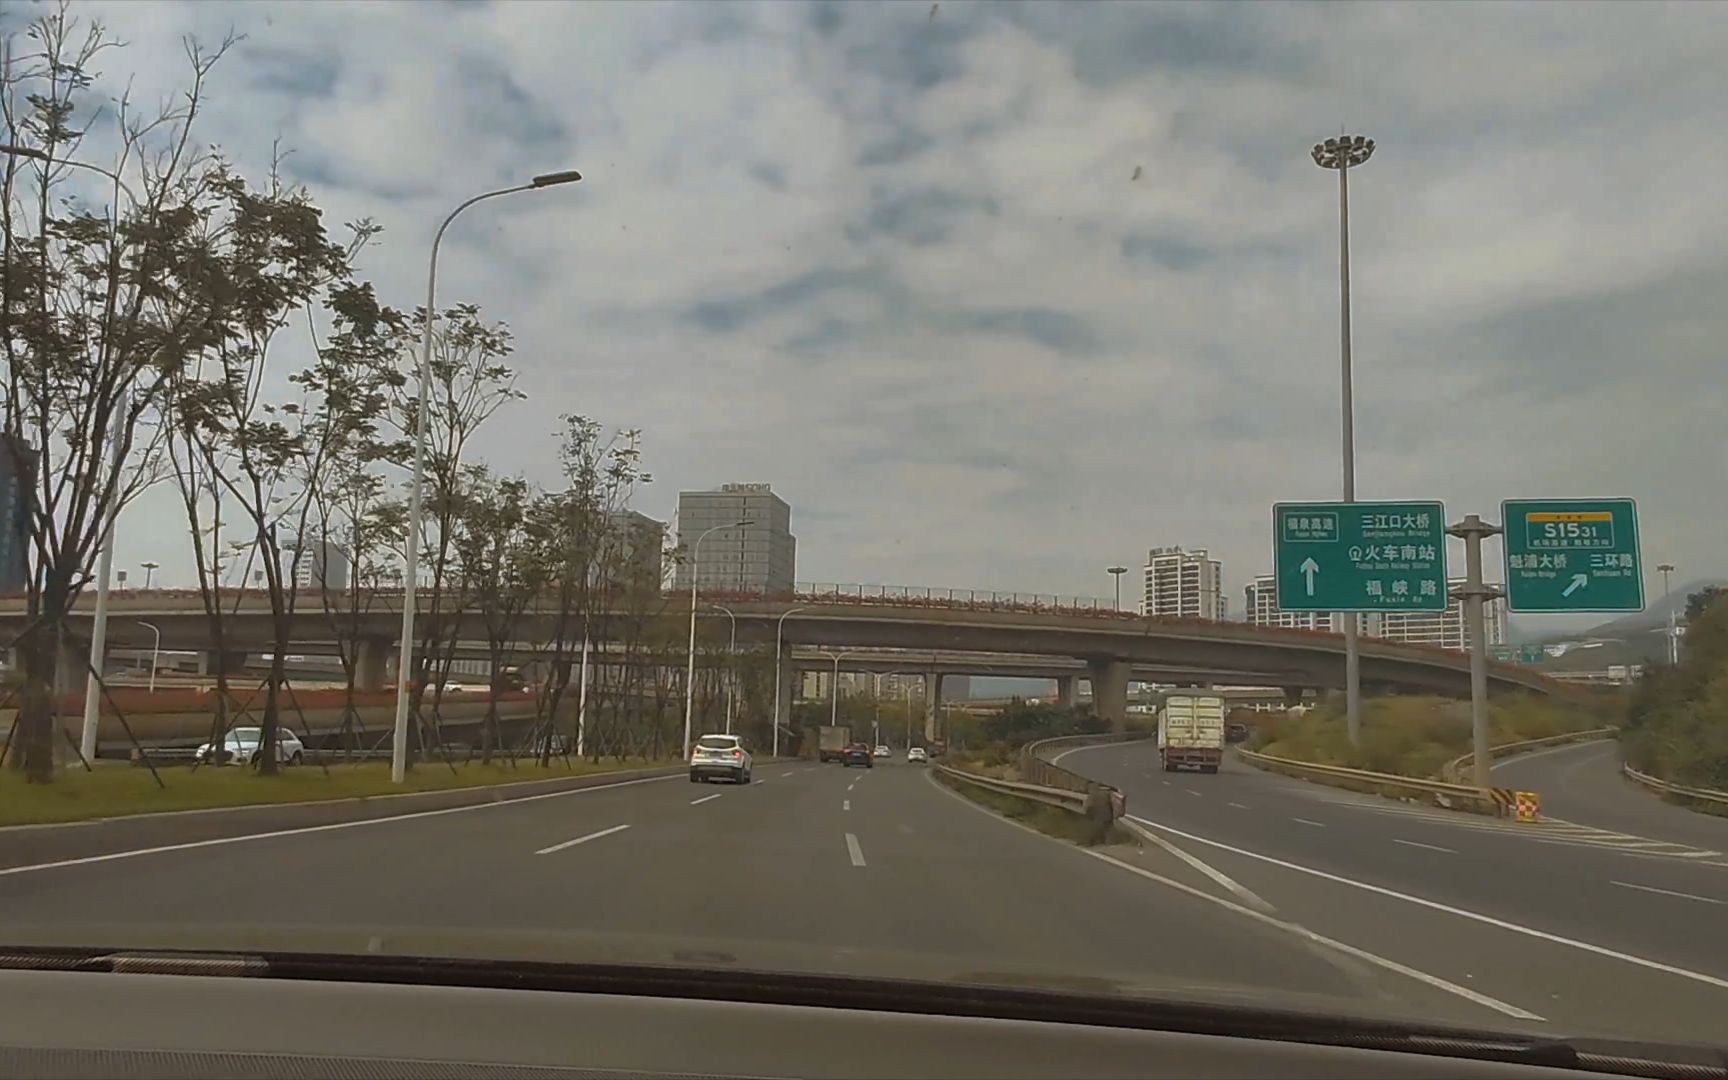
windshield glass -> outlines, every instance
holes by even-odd
[[[206,4],[1,4],[0,251],[0,951],[25,942],[652,963],[996,985],[1672,1045],[1728,1043],[1728,364],[1728,219],[1719,188],[1728,155],[1728,9],[1718,5],[966,2]]]

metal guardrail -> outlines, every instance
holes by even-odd
[[[1373,794],[1412,798],[1448,809],[1465,809],[1484,814],[1502,815],[1512,803],[1511,793],[1442,781],[1421,779],[1311,762],[1306,762],[1253,752],[1237,747],[1236,754],[1257,767],[1298,778]]]
[[[1635,782],[1655,792],[1718,805],[1728,806],[1728,792],[1675,784],[1641,772],[1626,764],[1622,765],[1623,774]]]
[[[966,771],[935,762],[934,767],[939,773],[970,784],[1000,793],[1012,795],[1084,815],[1090,798],[1089,794],[1030,783],[1006,780]]]
[[[1583,731],[1566,733],[1559,735],[1490,746],[1490,760],[1510,756],[1532,749],[1613,736],[1617,729],[1611,726]],[[1466,772],[1473,766],[1474,752],[1469,752],[1448,762],[1441,769],[1441,778],[1452,783],[1462,783]]]
[[[1036,741],[1022,747],[1017,763],[1017,771],[1022,780],[1028,783],[1075,793],[1085,797],[1101,795],[1109,799],[1113,819],[1125,815],[1125,800],[1120,791],[1055,764],[1052,759],[1066,750],[1084,746],[1109,744],[1145,740],[1150,732],[1132,732],[1057,737]]]

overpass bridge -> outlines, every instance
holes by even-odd
[[[928,597],[815,595],[772,598],[709,594],[700,598],[704,613],[723,601],[736,618],[740,647],[773,649],[777,627],[782,630],[783,676],[790,679],[800,667],[832,666],[830,661],[811,662],[811,650],[858,651],[842,661],[842,670],[906,670],[919,653],[928,657],[926,711],[933,718],[938,705],[941,673],[1037,675],[1066,681],[1065,697],[1078,677],[1089,679],[1098,713],[1120,726],[1126,721],[1127,685],[1131,679],[1200,684],[1220,682],[1283,687],[1292,697],[1305,689],[1338,689],[1344,685],[1344,648],[1342,635],[1199,620],[1152,619],[1111,610]],[[110,596],[108,639],[111,648],[149,648],[159,630],[163,649],[210,650],[209,629],[201,598],[195,591],[116,592]],[[1361,639],[1361,682],[1369,690],[1469,696],[1469,663],[1465,653],[1366,638]],[[370,689],[387,684],[401,619],[399,597],[380,597],[354,623],[360,681]],[[266,594],[233,593],[223,628],[231,651],[242,653],[273,649],[273,623]],[[288,629],[295,653],[335,650],[336,633],[317,593],[300,593]],[[1553,693],[1558,685],[1527,667],[1490,663],[1490,690]],[[518,622],[519,642],[545,642],[554,633],[559,613],[550,605],[531,605]],[[486,633],[478,612],[442,614],[439,631],[460,641],[481,641]],[[14,636],[27,626],[26,605],[21,597],[0,597],[0,635]],[[680,624],[689,617],[689,598],[668,593],[653,614]],[[94,598],[85,594],[67,621],[69,633],[87,639]],[[864,650],[896,650],[897,655],[866,655]],[[429,591],[418,601],[425,611],[431,598]]]

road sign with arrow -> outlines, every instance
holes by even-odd
[[[1591,500],[1509,500],[1502,502],[1508,607],[1521,612],[1591,612],[1640,611],[1645,607],[1635,504],[1632,499],[1599,499]]]
[[[1442,611],[1447,604],[1443,505],[1438,502],[1381,502],[1373,503],[1278,503],[1273,508],[1275,582],[1278,608],[1289,611]]]

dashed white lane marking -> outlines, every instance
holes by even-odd
[[[1307,825],[1315,827],[1327,827],[1324,823],[1300,817],[1292,817],[1292,820]]]
[[[1728,900],[1721,899],[1654,887],[1616,880],[1611,880],[1609,884],[1641,891],[1720,905],[1728,905]]]
[[[1244,810],[1251,809],[1249,806],[1234,802],[1229,802],[1227,805],[1233,808],[1244,809]]]
[[[716,793],[701,797],[691,801],[690,806],[698,805],[721,797],[725,793]]]
[[[1396,838],[1391,838],[1393,843],[1433,851],[1451,854],[1457,854],[1456,850],[1434,845],[1419,842],[1404,840]]]
[[[781,778],[788,778],[794,775],[794,771],[790,770],[781,774]]]
[[[623,824],[601,830],[538,850],[534,854],[543,855],[552,853],[628,829],[629,824]]]
[[[1196,797],[1203,797],[1203,793],[1190,789],[1183,789],[1190,795]]]
[[[849,800],[843,800],[843,806],[842,804],[843,811],[850,811],[851,805]]]
[[[857,837],[851,833],[845,833],[845,839],[851,863],[854,867],[864,867],[866,863]]]

